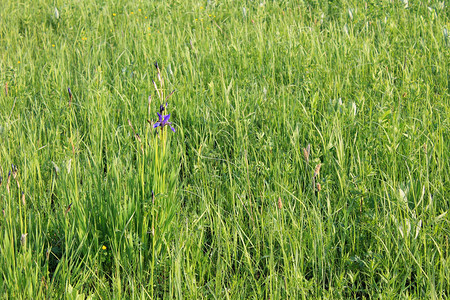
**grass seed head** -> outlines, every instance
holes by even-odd
[[[306,148],[303,148],[303,153],[306,163],[310,162],[309,161],[310,152],[311,146],[309,143]]]
[[[156,91],[157,91],[158,96],[160,99],[161,101],[162,99],[162,90],[160,91],[157,86],[155,81],[152,79],[152,81]]]
[[[25,245],[26,241],[26,236],[27,238],[28,233],[25,233],[21,235],[20,241],[22,245]]]
[[[26,205],[26,203],[25,194],[26,193],[22,192],[22,199],[21,197],[22,203],[25,207]]]
[[[314,178],[315,178],[319,175],[321,167],[321,163],[320,163],[315,167],[314,174]]]
[[[277,204],[279,210],[280,208],[280,211],[283,207],[282,200],[280,196],[278,199],[278,203]]]

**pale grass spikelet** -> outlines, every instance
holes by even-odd
[[[157,87],[156,83],[152,78],[152,82],[154,86],[156,91],[159,93],[159,89]]]
[[[29,233],[25,233],[21,235],[20,241],[22,245],[25,245],[26,243],[26,238],[28,234]]]
[[[306,148],[303,148],[303,153],[306,163],[310,162],[309,161],[309,158],[310,154],[311,146],[309,143]]]
[[[277,206],[279,210],[280,208],[280,211],[283,207],[282,200],[280,196],[278,199]]]
[[[58,175],[60,171],[60,169],[58,165],[53,161],[51,161],[53,165],[56,175]]]
[[[72,159],[69,159],[67,162],[67,173],[70,174],[71,170],[71,165]]]
[[[22,197],[21,198],[23,206],[26,206],[26,203],[25,194],[26,193],[22,192]]]
[[[157,75],[158,79],[162,86],[162,78],[158,67],[157,71],[158,69]]]
[[[315,168],[314,172],[314,176],[313,177],[315,178],[319,175],[321,167],[321,163],[319,163]]]
[[[156,91],[157,91],[158,96],[162,102],[162,90],[160,91],[157,86],[155,81],[152,79],[152,81]]]

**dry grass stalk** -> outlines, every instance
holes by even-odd
[[[134,135],[136,139],[140,142],[141,142],[141,138],[140,137],[136,132],[130,120],[128,118],[128,123],[131,128],[132,128],[133,132]]]
[[[70,203],[65,211],[64,215],[65,213],[65,217],[71,209],[72,205],[72,203]]]

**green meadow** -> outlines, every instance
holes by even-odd
[[[379,0],[216,1],[7,0],[0,2],[0,250],[0,299],[441,299],[450,298],[450,174],[450,10],[449,1]]]

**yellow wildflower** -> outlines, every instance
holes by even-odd
[[[102,250],[106,250],[107,248],[107,247],[103,245],[102,248]]]

